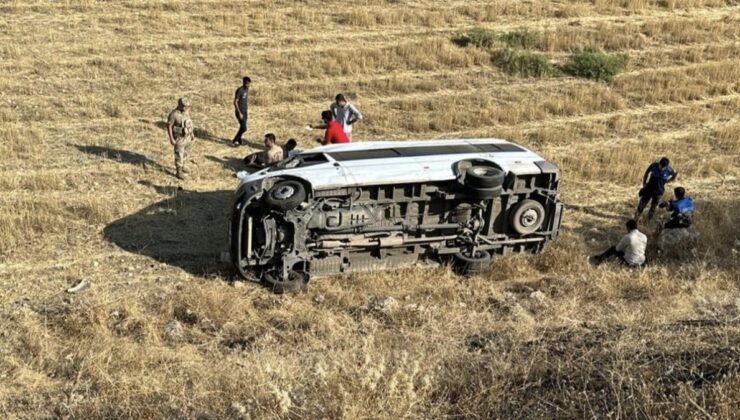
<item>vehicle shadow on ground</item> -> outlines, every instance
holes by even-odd
[[[150,257],[160,262],[181,268],[195,275],[204,275],[230,272],[230,265],[220,262],[219,253],[228,249],[228,213],[233,193],[232,191],[219,191],[197,192],[158,186],[148,185],[157,190],[172,196],[117,220],[106,226],[103,232],[105,239],[127,251]]]
[[[150,168],[167,173],[171,172],[160,164],[153,160],[142,154],[125,150],[93,145],[74,145],[78,150],[84,153],[108,159],[115,161],[143,167],[145,169]]]

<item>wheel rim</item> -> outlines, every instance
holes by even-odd
[[[520,224],[525,227],[529,227],[533,226],[538,223],[539,217],[539,213],[535,208],[531,208],[524,211],[520,217]]]
[[[281,200],[285,200],[291,197],[295,194],[295,188],[289,185],[283,185],[274,191],[272,195],[275,199]]]
[[[487,168],[483,167],[476,167],[478,168],[474,168],[472,171],[475,175],[482,176],[486,176],[490,174],[490,172]]]

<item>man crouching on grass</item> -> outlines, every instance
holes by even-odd
[[[350,140],[343,130],[341,125],[335,120],[332,111],[326,110],[321,113],[321,116],[323,124],[317,125],[308,125],[309,129],[326,129],[325,134],[323,139],[316,139],[317,142],[323,145],[334,144],[349,143]]]
[[[595,265],[599,265],[611,257],[615,257],[623,264],[632,267],[639,267],[645,265],[645,252],[647,244],[647,237],[638,230],[637,222],[633,219],[627,221],[626,226],[628,233],[624,235],[617,245],[611,247],[601,254],[591,257],[592,261]]]

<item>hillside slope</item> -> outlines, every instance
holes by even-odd
[[[740,272],[738,262],[740,211],[740,7],[735,0],[503,1],[466,0],[250,1],[10,1],[0,4],[0,290],[0,412],[3,418],[211,418],[668,417],[736,417],[740,409]],[[276,132],[280,143],[294,136],[302,149],[311,147],[314,134],[305,131],[338,92],[345,92],[367,117],[355,130],[356,140],[503,137],[519,142],[557,163],[563,171],[562,197],[568,206],[562,238],[542,256],[500,259],[487,276],[462,279],[445,269],[415,269],[316,280],[304,295],[276,296],[260,286],[238,282],[217,257],[226,246],[226,218],[239,160],[253,149],[228,147],[236,128],[230,101],[244,74],[253,77],[249,143],[258,145],[265,132]],[[683,185],[698,202],[698,244],[681,259],[649,252],[656,262],[640,272],[609,265],[592,268],[585,258],[617,240],[634,208],[642,170],[662,154],[670,157]],[[607,83],[559,74],[535,79],[506,74],[492,57],[507,45],[497,36],[489,46],[458,46],[450,40],[472,29],[533,34],[530,49],[560,66],[576,51],[587,46],[630,57],[627,69]],[[191,98],[197,138],[189,164],[195,173],[187,182],[177,182],[162,122],[181,94]],[[184,327],[181,341],[165,340],[165,326],[175,318]],[[81,278],[91,282],[89,291],[71,296],[63,291]],[[398,303],[391,309],[376,304],[389,295]]]

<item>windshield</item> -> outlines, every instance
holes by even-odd
[[[268,170],[269,172],[300,167],[306,167],[323,163],[327,163],[328,161],[327,157],[322,153],[315,153],[311,154],[300,154],[279,162]]]

